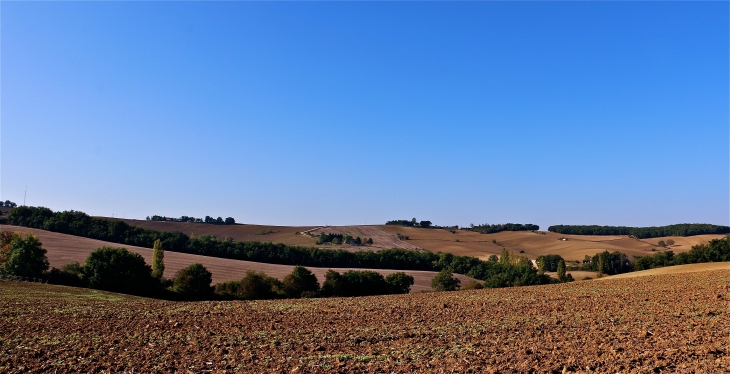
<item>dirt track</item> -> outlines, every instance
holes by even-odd
[[[0,281],[0,371],[9,373],[32,372],[195,372],[340,373],[351,372],[374,373],[454,372],[463,373],[618,373],[730,373],[730,270],[707,272],[493,290],[355,298],[283,300],[279,301],[178,303],[157,301],[75,288]]]
[[[92,251],[103,246],[124,247],[131,251],[141,254],[147,263],[151,265],[152,249],[124,245],[41,230],[5,225],[0,225],[0,231],[10,231],[31,232],[39,237],[45,249],[51,266],[59,268],[68,263],[75,261],[83,263]],[[164,277],[173,278],[177,271],[194,263],[202,263],[213,275],[213,283],[241,279],[247,270],[261,271],[271,276],[282,279],[292,271],[293,266],[261,263],[255,262],[218,258],[166,251],[165,256],[165,270]],[[431,290],[431,281],[437,273],[426,271],[402,271],[413,276],[415,281],[411,291],[416,292]],[[308,267],[322,284],[326,272],[329,268]],[[374,270],[386,276],[399,270],[361,269],[354,270]],[[460,279],[462,284],[473,278],[456,274],[456,277]],[[342,272],[350,269],[337,268],[333,269]]]

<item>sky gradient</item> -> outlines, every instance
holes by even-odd
[[[682,223],[730,224],[729,76],[729,11],[727,2],[420,2],[295,3],[291,2],[1,2],[1,89],[2,153],[0,198],[21,203],[27,185],[27,204],[59,210],[79,210],[96,215],[142,218],[149,215],[235,217],[238,222],[282,225],[371,224],[414,217],[441,225],[494,223],[577,224],[648,226]]]

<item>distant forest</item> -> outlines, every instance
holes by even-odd
[[[730,227],[707,224],[677,224],[673,225],[652,227],[640,227],[581,225],[557,225],[548,227],[548,231],[562,234],[581,235],[629,235],[640,239],[670,236],[690,236],[706,234],[726,234],[730,233]]]
[[[153,215],[152,217],[147,216],[146,220],[155,221],[187,222],[196,223],[203,223],[225,225],[231,225],[236,223],[234,218],[228,216],[225,220],[220,217],[214,218],[210,216],[206,216],[205,218],[197,218],[190,216],[183,216],[179,218],[166,217],[166,216]]]
[[[471,257],[425,251],[412,251],[394,248],[375,251],[362,251],[328,250],[311,247],[291,246],[266,242],[235,242],[230,239],[219,240],[215,236],[203,235],[192,238],[180,232],[165,232],[146,229],[130,225],[123,221],[92,217],[82,212],[74,211],[54,212],[48,208],[23,206],[13,209],[8,215],[8,224],[40,229],[123,244],[152,248],[155,241],[159,239],[164,250],[208,256],[277,264],[340,268],[358,268],[438,271],[446,269],[484,281],[484,287],[503,287],[545,284],[553,282],[548,276],[538,273],[525,257],[515,256],[513,262],[484,261]]]
[[[469,228],[462,228],[462,230],[474,231],[483,234],[495,233],[505,231],[535,231],[539,230],[539,226],[532,224],[523,224],[508,223],[504,224],[486,224],[475,226],[473,225]]]

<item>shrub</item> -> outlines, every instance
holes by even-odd
[[[674,240],[672,239],[667,239],[666,241],[666,245],[670,246],[675,244]]]
[[[284,293],[282,290],[282,285],[280,281],[261,272],[257,272],[252,270],[248,270],[245,276],[241,279],[237,297],[245,300],[266,299],[272,299],[284,297]]]
[[[329,297],[334,296],[341,296],[345,294],[345,285],[341,274],[336,271],[329,269],[325,275],[325,280],[322,285],[321,291],[322,295]]]
[[[76,287],[82,287],[86,286],[83,280],[83,267],[77,262],[73,262],[64,265],[61,269],[53,268],[47,273],[47,279],[49,283]]]
[[[48,269],[49,263],[46,254],[46,250],[42,248],[41,243],[35,235],[29,233],[25,235],[19,234],[13,237],[10,243],[7,259],[3,264],[3,273],[24,277],[37,278],[42,276],[44,271]]]
[[[483,289],[484,285],[480,282],[475,280],[470,280],[460,289],[465,290],[470,290]]]
[[[315,296],[319,288],[319,283],[315,275],[309,270],[301,266],[295,266],[291,274],[287,275],[282,282],[282,288],[288,297],[297,298],[304,296]]]
[[[184,298],[192,300],[203,300],[210,299],[214,290],[211,286],[212,280],[212,274],[201,264],[197,263],[189,266],[178,271],[173,282],[173,290]]]
[[[451,269],[445,268],[438,273],[433,279],[431,284],[433,289],[437,291],[452,291],[460,289],[460,280],[453,277],[453,273]]]
[[[129,252],[126,248],[101,247],[90,254],[84,265],[84,281],[92,288],[138,295],[149,295],[155,292],[158,284],[151,274],[151,267],[147,265],[140,254]]]
[[[658,243],[658,246],[663,247],[667,246],[666,245],[666,243],[662,240],[661,239]]]
[[[385,279],[387,285],[387,289],[389,294],[406,294],[410,292],[410,288],[414,283],[414,278],[411,276],[403,272],[397,272],[388,275]]]

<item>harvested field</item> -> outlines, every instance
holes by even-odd
[[[704,263],[680,265],[658,268],[615,275],[601,278],[603,280],[611,279],[628,278],[640,277],[657,275],[690,273],[717,270],[726,270],[730,271],[730,262],[716,262],[712,263]]]
[[[565,235],[548,232],[508,231],[490,234],[481,234],[473,232],[457,230],[453,233],[447,230],[439,229],[429,229],[394,226],[381,226],[384,230],[394,234],[399,232],[410,237],[409,243],[434,252],[443,252],[476,257],[485,259],[494,254],[500,254],[503,247],[514,253],[524,255],[533,260],[541,255],[554,254],[560,255],[568,261],[582,261],[586,255],[592,256],[606,250],[610,252],[618,251],[631,255],[645,256],[655,254],[651,249],[662,250],[671,250],[677,253],[689,251],[693,245],[707,243],[713,239],[720,239],[725,235],[701,235],[689,237],[669,237],[637,240],[623,236],[595,236]],[[657,245],[658,241],[669,239],[676,241],[673,246],[663,249]]]
[[[161,231],[179,231],[189,235],[193,233],[197,235],[209,234],[221,238],[230,237],[235,240],[246,241],[265,241],[294,245],[315,246],[315,236],[322,232],[374,238],[373,246],[318,246],[322,248],[335,248],[349,250],[377,250],[386,248],[423,249],[433,252],[451,253],[457,255],[472,256],[485,260],[491,255],[495,254],[499,255],[504,247],[514,253],[534,259],[541,255],[554,254],[560,255],[568,261],[582,261],[586,255],[592,256],[606,250],[610,252],[619,251],[629,255],[642,256],[653,255],[654,251],[671,250],[677,253],[689,251],[693,245],[708,243],[711,239],[721,239],[725,235],[700,235],[688,237],[668,237],[636,240],[625,236],[600,236],[566,235],[549,232],[538,232],[522,231],[481,234],[469,231],[457,230],[453,234],[449,230],[441,229],[380,225],[335,226],[319,227],[295,227],[248,225],[220,225],[132,220],[124,220],[130,224]],[[657,244],[661,240],[667,242],[668,238],[674,240],[675,244],[664,249]],[[265,235],[256,235],[260,230],[270,230],[275,232]],[[410,240],[398,240],[397,233],[409,236]],[[307,230],[312,236],[294,234]]]
[[[32,372],[274,372],[278,373],[419,372],[525,373],[530,372],[624,372],[721,373],[730,371],[730,270],[711,271],[519,288],[357,298],[235,302],[165,302],[88,290],[28,283],[0,282],[0,371],[9,373]]]
[[[397,248],[412,250],[419,250],[422,249],[404,240],[401,240],[394,234],[384,230],[379,226],[360,225],[358,226],[332,226],[320,227],[307,233],[315,237],[321,234],[319,233],[349,235],[354,237],[369,238],[373,238],[373,244],[368,246],[355,246],[339,245],[335,246],[329,245],[320,247],[327,247],[340,248],[354,250],[375,250]]]
[[[39,238],[44,248],[48,251],[47,256],[52,267],[60,268],[65,264],[75,261],[83,263],[92,251],[102,246],[122,247],[142,255],[147,263],[151,265],[152,255],[152,249],[146,248],[131,246],[40,230],[8,225],[0,225],[0,231],[10,231],[31,232]],[[213,274],[213,283],[241,279],[247,270],[261,271],[271,276],[282,279],[292,271],[294,266],[262,263],[211,257],[165,251],[165,278],[173,278],[177,271],[194,263],[201,263]],[[415,282],[410,292],[431,291],[431,281],[437,273],[428,271],[414,271],[406,270],[405,273],[413,276]],[[306,267],[316,275],[321,284],[324,280],[326,271],[330,268]],[[355,270],[373,270],[386,276],[400,270],[364,269],[351,269]],[[473,278],[457,274],[456,277],[460,279],[462,284]],[[351,268],[333,268],[341,273]]]
[[[117,219],[125,222],[131,225],[159,231],[177,232],[181,232],[189,236],[212,235],[220,239],[230,238],[236,241],[255,241],[281,243],[291,245],[314,246],[315,240],[309,237],[295,234],[299,232],[310,230],[317,227],[307,226],[298,227],[293,226],[253,225],[246,224],[224,225],[219,225],[200,223],[178,222],[153,221],[126,219]],[[115,219],[111,218],[103,217],[109,219]]]

